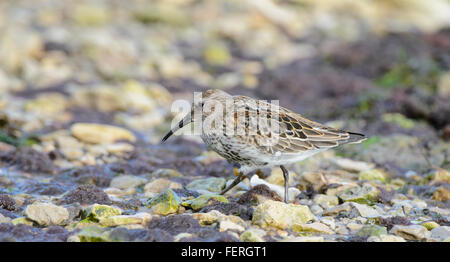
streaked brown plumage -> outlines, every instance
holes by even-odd
[[[364,135],[335,129],[307,119],[301,115],[282,107],[253,99],[245,96],[232,96],[223,91],[217,90],[208,90],[202,93],[202,100],[193,106],[191,112],[163,138],[163,142],[176,131],[188,123],[202,120],[205,124],[219,108],[223,109],[222,114],[215,115],[223,118],[222,125],[215,123],[217,129],[210,131],[204,126],[201,136],[206,145],[230,162],[239,166],[240,175],[222,193],[226,192],[243,180],[248,173],[259,168],[278,166],[282,169],[285,180],[285,201],[288,202],[288,172],[284,165],[300,161],[315,154],[342,144],[353,143],[359,143],[365,139]],[[272,125],[258,119],[273,119]],[[194,113],[199,111],[203,113],[200,116]],[[271,129],[274,125],[278,129]],[[230,133],[231,129],[235,132]]]

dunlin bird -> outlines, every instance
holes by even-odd
[[[239,176],[220,193],[223,194],[235,186],[252,172],[262,168],[277,166],[281,168],[284,178],[284,200],[288,203],[288,189],[289,173],[285,166],[305,159],[315,154],[342,144],[358,143],[366,139],[363,134],[339,130],[310,120],[297,113],[274,104],[256,100],[245,96],[232,96],[224,91],[216,90],[207,90],[202,93],[201,101],[194,101],[190,112],[163,137],[162,142],[166,140],[176,131],[189,123],[201,120],[203,124],[201,138],[208,147],[223,157],[229,162],[239,168]],[[269,119],[271,124],[267,125],[255,119]],[[207,122],[211,125],[215,121],[216,129],[204,126]],[[208,122],[208,117],[216,120]]]

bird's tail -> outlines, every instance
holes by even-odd
[[[358,143],[360,143],[367,139],[367,137],[363,134],[350,132],[346,132],[350,135],[349,139],[346,140],[345,143],[353,144]]]

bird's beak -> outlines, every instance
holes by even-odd
[[[192,120],[191,113],[189,113],[175,126],[162,138],[161,142],[163,142],[165,141],[173,134],[178,130],[185,126],[186,125],[192,122]]]

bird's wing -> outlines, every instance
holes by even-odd
[[[273,105],[248,98],[240,95],[238,99],[243,105],[236,107],[244,110],[237,110],[235,117],[236,125],[244,126],[247,135],[240,138],[247,143],[257,146],[261,151],[273,154],[277,152],[284,153],[297,153],[315,149],[326,149],[335,147],[341,144],[358,142],[364,140],[364,135],[340,130],[309,120],[298,114],[280,106]],[[278,130],[269,128],[269,130],[259,123],[256,124],[257,131],[253,130],[255,126],[248,123],[251,118],[255,115],[263,118],[269,119],[273,118],[278,126]],[[246,120],[243,125],[242,119]],[[259,103],[255,107],[255,103]]]

